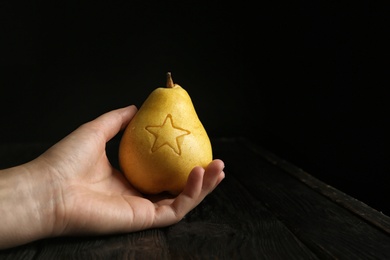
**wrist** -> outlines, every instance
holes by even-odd
[[[53,189],[50,184],[51,177],[49,173],[34,160],[28,163],[0,171],[0,213],[2,220],[0,224],[0,234],[5,234],[0,237],[0,248],[12,247],[30,242],[45,237],[50,236],[53,229],[54,218],[52,217],[54,212]]]

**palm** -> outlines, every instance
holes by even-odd
[[[96,142],[88,142],[77,151],[77,156],[74,149],[68,151],[65,147],[72,147],[81,141],[80,139],[87,135],[83,134],[75,137],[81,138],[66,138],[59,143],[43,155],[49,157],[47,161],[58,164],[51,167],[62,170],[57,173],[63,181],[61,188],[62,205],[59,216],[66,219],[56,221],[66,222],[66,229],[60,232],[64,234],[71,233],[101,233],[139,230],[151,226],[153,221],[155,206],[151,201],[143,197],[143,195],[133,188],[120,172],[116,169],[112,167],[106,155],[105,150],[105,141]],[[113,216],[117,216],[115,220],[105,222]],[[156,203],[161,204],[160,199],[157,197]],[[162,202],[169,203],[173,200],[164,200]],[[130,228],[127,223],[133,223]],[[65,161],[64,158],[70,158]]]
[[[176,198],[159,195],[147,198],[133,188],[120,172],[111,166],[105,151],[105,144],[126,125],[135,112],[135,111],[126,118],[114,116],[112,111],[82,126],[54,146],[40,157],[53,169],[57,169],[53,175],[60,183],[55,197],[59,198],[56,210],[55,223],[60,223],[55,227],[54,234],[58,235],[80,233],[94,234],[99,233],[127,232],[169,225],[178,221],[189,211],[201,202],[205,196],[215,188],[223,178],[223,162],[219,160],[214,161],[205,169],[196,166],[191,173],[184,191]]]
[[[135,231],[156,227],[163,227],[176,223],[201,202],[221,181],[224,177],[224,163],[220,160],[214,160],[206,168],[196,167],[190,172],[184,191],[174,198],[161,195],[146,198],[134,189],[119,171],[112,167],[106,155],[106,143],[128,124],[138,110],[133,106],[111,111],[83,125],[77,129],[37,158],[25,164],[1,171],[0,182],[1,189],[0,200],[2,212],[0,230],[6,236],[0,236],[0,247],[4,248],[18,245],[50,236],[54,236],[78,234],[103,234]]]

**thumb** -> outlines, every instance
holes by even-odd
[[[113,138],[118,132],[126,127],[137,112],[136,106],[132,105],[126,107],[110,111],[102,115],[91,121],[87,124],[90,128],[101,133],[104,137],[106,142]]]

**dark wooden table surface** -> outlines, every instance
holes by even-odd
[[[214,156],[223,159],[226,165],[226,177],[219,187],[181,221],[169,227],[127,234],[92,237],[66,237],[42,240],[18,247],[0,251],[0,259],[229,259],[390,259],[390,218],[359,201],[315,178],[301,169],[242,138],[213,140]],[[0,168],[11,166],[33,158],[43,152],[47,145],[41,144],[0,145]],[[115,166],[117,145],[108,143],[107,150]]]

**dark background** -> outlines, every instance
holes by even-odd
[[[0,112],[1,118],[0,143],[29,142],[47,142],[54,143],[83,123],[109,110],[132,104],[139,106],[152,90],[165,84],[165,73],[171,70],[174,80],[189,92],[201,120],[212,138],[244,136],[294,164],[316,177],[390,216],[388,173],[389,169],[385,125],[388,121],[387,101],[389,50],[386,38],[389,33],[387,22],[388,13],[385,8],[365,3],[334,1],[265,1],[254,4],[210,0],[206,2],[194,1],[162,1],[153,4],[148,1],[97,1],[86,3],[72,3],[68,1],[0,1]]]

